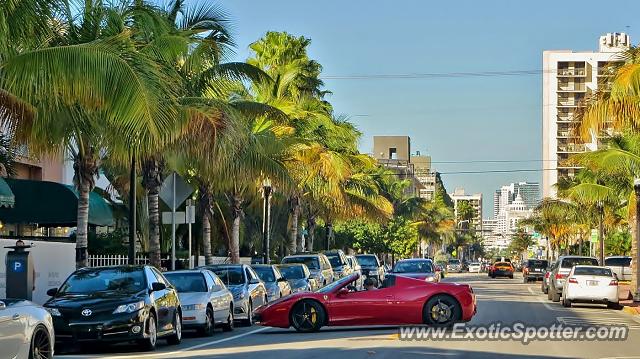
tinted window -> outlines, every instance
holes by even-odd
[[[528,260],[527,265],[530,268],[547,268],[548,264],[549,263],[545,260]]]
[[[564,258],[561,264],[561,268],[572,268],[573,266],[580,265],[590,265],[597,266],[598,264],[597,260],[594,258]]]
[[[605,259],[605,264],[606,266],[625,267],[629,267],[631,264],[631,258],[629,257],[613,257],[615,258],[611,258]]]
[[[245,283],[245,277],[243,272],[242,267],[221,267],[219,268],[214,268],[210,269],[221,279],[221,281],[227,285],[239,285]]]
[[[612,273],[610,269],[606,268],[598,267],[577,267],[574,271],[573,275],[584,275],[601,276],[612,277]]]
[[[142,268],[107,268],[103,269],[97,269],[80,271],[70,276],[60,289],[59,294],[89,294],[97,292],[111,291],[129,293],[136,293],[146,288],[145,274]]]
[[[265,282],[275,282],[276,278],[273,271],[271,267],[255,267],[253,268],[252,268],[257,274],[260,279]]]
[[[320,265],[317,257],[304,257],[300,256],[302,257],[285,257],[282,262],[283,263],[301,263],[307,265],[308,268],[313,269],[320,269]]]
[[[339,267],[344,265],[344,264],[340,256],[338,255],[330,255],[332,256],[327,256],[333,268],[334,267]]]
[[[176,288],[180,292],[207,292],[207,287],[204,276],[200,273],[166,273],[166,277]]]
[[[431,261],[399,261],[395,266],[392,271],[395,273],[429,273],[433,272],[433,267]]]
[[[493,265],[496,266],[505,266],[510,267],[511,265],[511,263],[507,262],[497,262]]]
[[[305,278],[305,276],[304,271],[302,266],[284,266],[279,268],[281,272],[284,277],[285,278],[289,280],[294,279],[301,279]]]
[[[370,255],[360,255],[356,257],[359,263],[363,266],[373,266],[378,267],[379,265],[378,261],[376,256]]]

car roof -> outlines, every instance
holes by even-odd
[[[76,270],[76,272],[83,272],[100,271],[104,270],[123,269],[143,269],[146,267],[150,267],[146,265],[114,265],[112,266],[88,267],[84,267]]]
[[[215,265],[209,265],[202,268],[206,269],[210,269],[229,268],[235,268],[239,267],[241,268],[245,266],[245,264],[217,264]]]
[[[597,260],[597,258],[589,256],[570,255],[569,255],[565,255],[567,256],[561,256],[557,259],[561,260],[564,259],[578,258],[582,258],[595,259]]]
[[[607,268],[602,266],[586,265],[577,265],[573,267],[576,268]]]
[[[616,256],[611,256],[605,257],[605,259],[614,258],[633,258],[630,256],[626,256],[618,255],[614,255]]]
[[[398,261],[397,262],[397,263],[402,262],[425,261],[433,262],[432,261],[431,259],[423,258],[410,258],[408,259],[402,259]]]
[[[274,265],[266,264],[252,264],[251,267],[256,268],[272,268],[273,266]]]
[[[287,256],[284,258],[283,259],[287,258],[302,257],[315,257],[323,255],[322,253],[307,253],[303,254],[296,254]]]
[[[185,273],[202,273],[211,270],[204,268],[195,268],[193,269],[187,269],[171,271],[164,272],[163,274]]]
[[[282,264],[278,264],[275,266],[282,267],[288,267],[301,266],[305,266],[306,268],[306,264],[302,263],[280,263]]]

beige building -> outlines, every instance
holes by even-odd
[[[543,169],[543,197],[556,197],[556,191],[554,187],[560,176],[574,176],[579,168],[569,165],[566,161],[571,154],[597,149],[597,140],[595,136],[590,143],[583,143],[573,134],[574,116],[579,107],[583,106],[583,100],[589,95],[607,88],[610,82],[612,73],[612,63],[620,61],[619,54],[630,47],[630,40],[628,35],[623,33],[609,33],[600,37],[598,51],[549,50],[543,52]]]
[[[411,186],[408,187],[405,192],[407,196],[420,196],[421,191],[425,188],[416,176],[415,167],[411,160],[411,142],[409,136],[373,136],[374,143],[373,156],[380,165],[396,173],[400,179],[411,179]],[[424,162],[420,162],[419,165],[424,165]]]

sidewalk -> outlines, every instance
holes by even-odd
[[[623,311],[631,315],[635,315],[640,316],[640,302],[634,302],[631,295],[630,284],[624,284],[619,285],[619,297],[620,299],[619,304],[623,307]]]

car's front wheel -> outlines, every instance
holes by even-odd
[[[204,326],[200,329],[200,334],[204,336],[212,336],[214,333],[215,328],[214,323],[214,316],[213,311],[211,307],[207,307],[205,318],[205,322]]]
[[[157,343],[157,326],[155,316],[151,313],[148,318],[146,328],[146,332],[147,338],[142,339],[138,342],[142,348],[147,351],[152,351],[156,349]]]
[[[222,327],[223,331],[228,332],[233,331],[234,327],[234,320],[233,311],[233,307],[234,306],[230,305],[229,313],[228,316],[227,321]]]
[[[53,358],[53,352],[50,337],[48,332],[44,326],[38,325],[35,329],[32,335],[29,356],[30,359],[49,359]]]
[[[461,307],[456,299],[448,295],[436,295],[428,300],[423,310],[423,321],[427,324],[437,326],[450,326],[461,319],[462,313]]]
[[[326,314],[322,305],[314,301],[304,300],[295,305],[292,309],[290,315],[290,321],[292,326],[299,332],[314,332],[319,330],[325,322]]]
[[[252,326],[253,324],[253,305],[251,299],[248,303],[247,310],[247,318],[244,322],[245,325],[248,326]]]
[[[174,329],[174,333],[167,338],[167,343],[171,345],[176,345],[180,344],[182,337],[182,319],[180,314],[181,313],[177,311],[175,312],[173,325]]]

